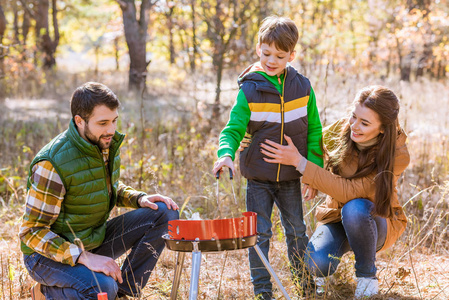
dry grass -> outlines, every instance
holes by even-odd
[[[391,80],[382,81],[372,78],[340,78],[336,76],[322,80],[310,76],[316,92],[323,122],[328,124],[344,114],[356,91],[369,83],[383,84],[392,88],[402,99],[401,119],[409,135],[409,146],[411,154],[411,164],[401,179],[398,192],[409,219],[408,229],[394,247],[378,255],[377,265],[381,292],[375,299],[449,299],[449,251],[448,238],[449,218],[448,214],[449,198],[449,144],[448,140],[449,88],[444,83],[423,81],[407,84]],[[126,183],[150,191],[157,191],[170,195],[180,204],[186,203],[182,218],[199,211],[204,218],[236,217],[244,210],[245,181],[237,173],[234,183],[238,204],[234,204],[231,186],[227,179],[220,180],[220,204],[216,205],[215,180],[210,172],[215,156],[218,133],[228,113],[209,128],[207,117],[210,107],[201,95],[191,90],[182,90],[182,82],[166,78],[171,86],[158,87],[162,90],[178,90],[171,94],[155,92],[144,102],[144,139],[141,138],[140,102],[122,96],[124,105],[119,126],[128,136],[122,150],[124,169],[122,176]],[[24,198],[27,166],[38,149],[64,128],[68,117],[67,104],[52,100],[38,103],[42,114],[34,116],[29,108],[34,102],[9,100],[7,112],[0,116],[0,133],[5,140],[0,146],[0,273],[0,299],[30,299],[29,289],[33,283],[23,266],[17,235]],[[203,254],[200,279],[200,299],[251,299],[252,293],[246,249],[227,253]],[[165,250],[143,294],[143,299],[168,299],[171,287],[177,253]],[[328,287],[328,294],[318,299],[351,299],[355,288],[354,277],[354,257],[346,254]],[[290,295],[295,294],[287,265],[286,250],[278,217],[274,216],[274,235],[270,257],[271,263]],[[190,254],[187,254],[179,292],[179,299],[188,299],[190,272]],[[312,211],[306,218],[309,236],[315,228]],[[224,105],[231,103],[236,91],[232,90],[224,94]],[[314,203],[306,203],[306,211],[311,211]],[[281,293],[276,290],[276,296],[281,298]]]

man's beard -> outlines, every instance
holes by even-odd
[[[96,145],[102,150],[108,149],[110,146],[110,142],[105,142],[107,143],[102,142],[101,139],[104,138],[112,137],[114,135],[102,135],[98,138],[92,134],[89,128],[87,123],[84,132],[84,134],[88,140],[88,141],[94,145]]]

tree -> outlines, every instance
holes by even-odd
[[[2,7],[1,3],[0,5],[0,45],[4,46],[3,45],[3,39],[6,28],[7,21],[6,20]],[[1,55],[0,57],[1,59]]]
[[[170,63],[172,66],[175,62],[175,58],[176,54],[175,55],[174,38],[174,22],[173,17],[174,19],[174,13],[175,5],[174,1],[170,1],[166,2],[167,10],[165,13],[167,28],[169,36],[169,57]]]
[[[27,14],[35,20],[35,28],[36,44],[41,53],[44,55],[43,62],[43,66],[46,70],[52,68],[56,63],[55,56],[56,50],[59,44],[60,35],[57,14],[58,13],[57,6],[57,0],[51,0],[52,23],[53,39],[50,34],[51,30],[50,29],[49,14],[50,4],[49,0],[45,0],[33,1],[30,3],[25,0],[20,0]],[[28,33],[28,28],[25,26],[29,26],[27,19],[24,18],[23,28],[24,44],[26,41],[26,36]]]
[[[215,98],[211,120],[215,120],[219,115],[220,104],[221,84],[225,63],[225,59],[231,49],[232,41],[235,41],[238,30],[245,26],[251,15],[249,5],[254,1],[250,0],[239,1],[233,0],[216,0],[212,1],[201,1],[202,14],[199,16],[207,24],[206,37],[211,45],[211,51],[213,69],[216,73],[216,85]]]
[[[120,7],[122,12],[125,35],[126,42],[128,46],[130,62],[129,73],[129,90],[135,90],[139,91],[144,89],[146,82],[147,67],[151,61],[146,59],[146,53],[147,33],[148,25],[147,12],[156,4],[157,0],[152,1],[148,0],[143,0],[140,5],[140,10],[138,14],[135,0],[116,0]]]
[[[5,53],[4,49],[6,48],[3,44],[3,39],[6,29],[6,25],[7,23],[6,18],[3,11],[1,3],[0,4],[0,100],[4,99],[5,95],[4,94],[3,80],[4,74],[4,59]]]

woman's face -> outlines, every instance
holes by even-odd
[[[381,133],[383,133],[382,125],[380,121],[377,113],[370,109],[360,104],[357,104],[354,109],[351,117],[349,121],[351,130],[351,139],[356,143],[362,143],[370,140],[376,137]]]

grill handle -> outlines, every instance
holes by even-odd
[[[232,169],[229,168],[229,174],[230,180],[233,180],[233,174]],[[215,178],[218,180],[220,177],[220,170],[215,174]]]

